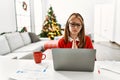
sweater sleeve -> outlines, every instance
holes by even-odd
[[[64,48],[64,39],[62,37],[60,40],[59,38],[58,44],[58,48]]]
[[[85,48],[88,48],[93,49],[94,48],[91,40],[89,36],[86,36],[86,44]]]

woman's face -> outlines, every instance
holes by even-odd
[[[70,18],[69,23],[69,27],[70,35],[78,35],[78,34],[80,31],[82,27],[82,24],[79,18],[73,16],[73,17]]]

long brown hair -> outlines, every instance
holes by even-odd
[[[78,34],[79,41],[78,46],[78,48],[83,48],[85,45],[85,33],[84,24],[84,20],[82,16],[78,13],[72,13],[69,17],[66,23],[65,28],[64,35],[65,43],[68,43],[68,37],[70,36],[69,25],[69,21],[72,16],[76,16],[74,17],[80,19],[82,27],[79,33]]]

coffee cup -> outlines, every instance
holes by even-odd
[[[43,59],[44,60],[46,57],[46,55],[41,52],[34,52],[33,56],[34,56],[35,63],[41,63]]]

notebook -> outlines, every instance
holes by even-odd
[[[78,49],[64,48],[55,48],[53,49],[52,50],[53,64],[55,70],[68,71],[86,71],[90,72],[94,71],[94,66],[96,53],[96,49]]]

